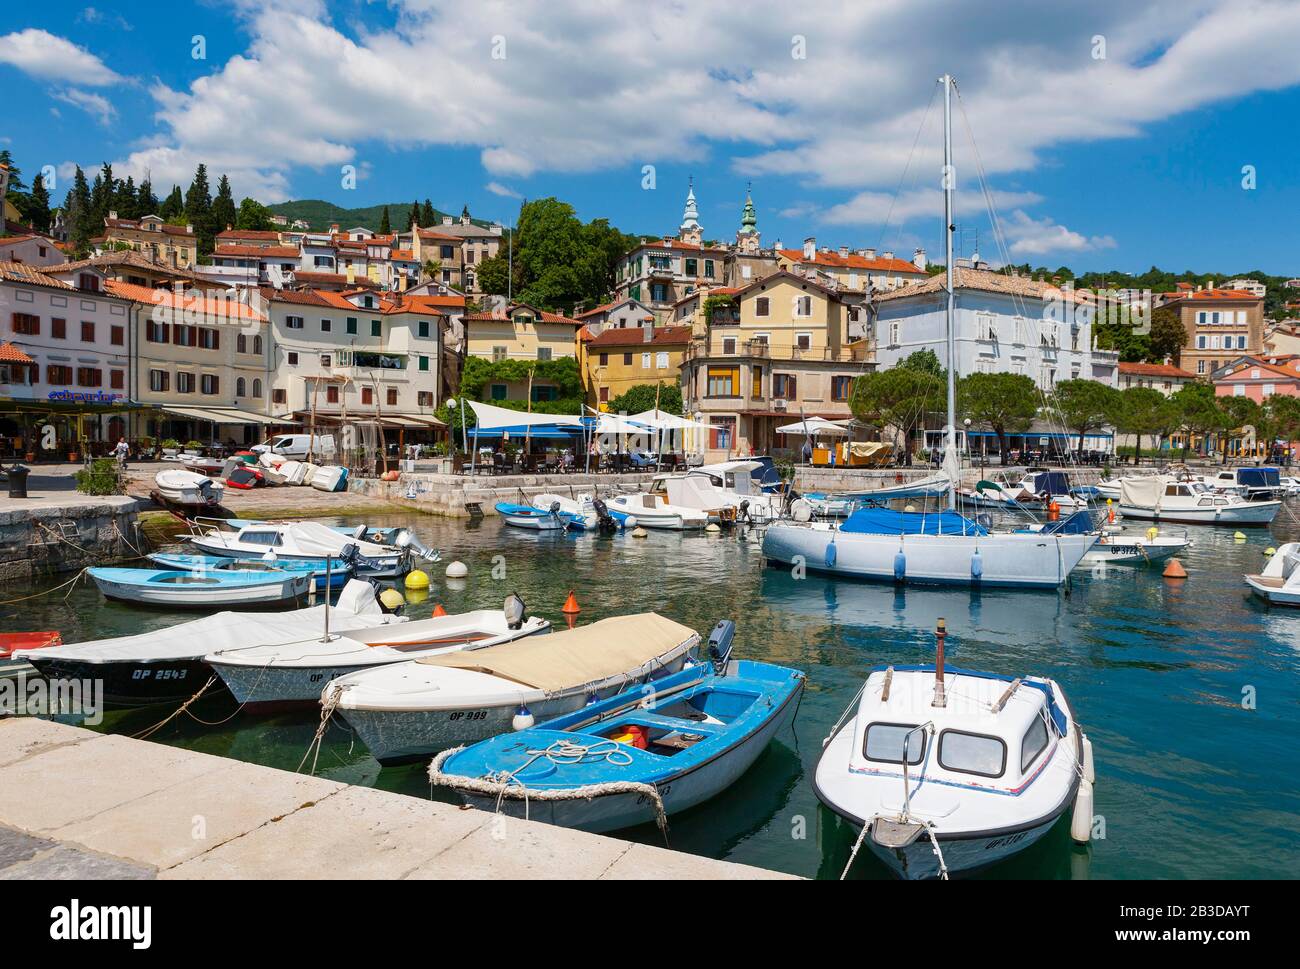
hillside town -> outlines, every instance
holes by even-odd
[[[866,437],[904,434],[906,461],[940,441],[943,417],[916,394],[882,404],[873,377],[944,358],[944,277],[923,249],[903,253],[764,240],[751,190],[728,242],[706,239],[693,184],[688,186],[678,226],[661,237],[632,239],[613,265],[611,285],[600,305],[545,306],[486,290],[478,270],[514,258],[514,231],[412,205],[409,226],[385,231],[335,224],[319,227],[263,212],[270,229],[219,228],[207,246],[183,213],[168,220],[153,212],[129,218],[111,208],[78,253],[60,208],[37,230],[7,197],[0,249],[0,302],[9,318],[0,354],[0,452],[29,460],[105,455],[123,437],[141,454],[168,442],[232,448],[252,445],[272,434],[365,419],[389,431],[392,443],[449,450],[448,403],[470,389],[479,400],[520,410],[573,410],[576,397],[593,412],[618,411],[639,388],[712,429],[699,444],[700,457],[779,453],[791,445],[776,430],[794,418],[860,422]],[[1300,414],[1285,398],[1300,401],[1300,332],[1291,318],[1265,314],[1266,285],[1253,278],[1175,284],[1170,292],[1091,293],[1060,277],[990,266],[976,255],[954,261],[956,364],[961,375],[1013,376],[1022,405],[1000,418],[974,402],[964,428],[969,452],[1068,453],[1072,447],[1113,458],[1148,447],[1290,459],[1290,437],[1300,437]],[[1114,403],[1136,388],[1198,403],[1181,415],[1146,403],[1130,421],[1118,406],[1077,419],[1056,398],[1080,395],[1081,381],[1112,389]],[[1134,309],[1134,329],[1163,318],[1165,349],[1157,359],[1125,359],[1100,311]],[[1203,391],[1221,399],[1221,416],[1205,417]],[[57,439],[38,442],[38,427],[54,426]],[[919,412],[915,421],[897,416],[908,406]]]

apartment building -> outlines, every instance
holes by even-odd
[[[847,246],[834,251],[827,248],[818,249],[815,237],[808,237],[801,249],[776,249],[780,268],[809,276],[817,282],[834,290],[858,293],[884,292],[929,279],[927,256],[924,249],[916,249],[912,262],[896,258],[892,251],[884,251],[878,256],[875,249],[850,250]]]
[[[611,402],[637,385],[678,385],[681,367],[692,338],[691,326],[662,327],[637,326],[610,329],[581,342],[580,358],[589,403],[604,411]]]
[[[1157,364],[1138,362],[1119,362],[1118,367],[1118,389],[1123,390],[1135,387],[1143,387],[1157,390],[1166,396],[1170,396],[1189,383],[1193,382],[1197,379],[1195,375],[1172,364],[1166,359],[1165,363]]]
[[[1044,391],[1050,391],[1058,380],[1085,378],[1116,386],[1118,374],[1118,353],[1095,348],[1090,301],[1046,282],[984,270],[956,267],[954,271],[954,320],[958,375],[980,372],[1006,372],[1027,375]],[[944,364],[948,358],[944,276],[934,276],[924,282],[874,295],[870,305],[875,318],[867,324],[876,345],[876,360],[882,368],[892,367],[916,351],[932,350]]]
[[[1236,357],[1248,354],[1257,355],[1263,353],[1264,337],[1263,297],[1242,289],[1217,288],[1211,285],[1197,290],[1185,290],[1163,305],[1178,312],[1187,336],[1180,359],[1181,366],[1201,377],[1207,377]]]
[[[509,360],[532,361],[547,361],[573,356],[580,364],[578,333],[582,328],[580,321],[521,303],[516,303],[463,317],[465,354],[497,362]],[[496,381],[484,389],[484,400],[527,400],[540,401],[557,399],[559,391],[558,385],[536,377],[532,380]]]
[[[0,262],[20,263],[40,268],[57,265],[66,261],[66,255],[55,240],[41,234],[21,234],[0,238]]]
[[[655,325],[655,317],[650,308],[636,299],[625,298],[598,306],[590,310],[576,314],[575,319],[581,323],[593,337],[607,329],[636,328]]]
[[[784,270],[737,290],[729,302],[713,306],[708,319],[696,326],[681,367],[682,390],[686,411],[712,426],[708,447],[709,457],[766,452],[789,445],[776,434],[777,427],[800,415],[840,419],[851,416],[849,401],[854,377],[875,368],[869,341],[849,340],[845,306],[839,295],[803,276]]]
[[[192,225],[177,226],[168,224],[156,215],[149,215],[137,220],[120,219],[113,209],[105,219],[105,231],[102,237],[91,240],[102,252],[117,247],[124,247],[138,251],[151,261],[173,268],[192,269],[198,262],[198,241]]]
[[[126,405],[129,393],[130,351],[129,336],[130,300],[104,291],[105,277],[89,269],[61,279],[26,264],[0,261],[0,315],[5,331],[0,340],[0,452],[19,457],[32,453],[53,456],[105,445],[126,433]],[[55,428],[52,442],[42,431],[46,425]]]

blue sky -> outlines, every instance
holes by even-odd
[[[72,166],[112,161],[118,174],[151,172],[159,195],[189,178],[198,160],[231,176],[237,194],[271,200],[318,197],[348,206],[429,198],[440,208],[511,222],[521,197],[557,196],[573,203],[583,218],[606,217],[628,232],[674,232],[689,179],[693,175],[706,237],[732,239],[750,181],[765,242],[796,246],[810,234],[821,244],[936,253],[940,238],[938,175],[940,128],[933,78],[950,69],[962,89],[956,124],[960,223],[978,233],[983,257],[1057,266],[1300,274],[1300,170],[1293,119],[1300,104],[1300,4],[1269,0],[1098,0],[1051,4],[1004,0],[996,17],[977,4],[929,0],[783,4],[755,0],[739,19],[731,6],[671,0],[652,6],[628,0],[456,3],[451,0],[229,0],[175,3],[12,5],[0,33],[0,77],[6,104],[0,137],[28,178],[48,164],[64,179]],[[960,108],[967,112],[1003,231],[1000,240],[991,230]],[[355,189],[341,187],[344,165],[357,169]],[[1255,188],[1243,188],[1243,166],[1254,166]],[[654,167],[654,190],[643,189],[645,165]],[[195,35],[203,37],[205,58],[193,57]]]

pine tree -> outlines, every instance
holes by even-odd
[[[12,193],[20,193],[26,191],[26,186],[22,180],[21,171],[14,163],[9,149],[0,149],[0,162],[9,167],[9,184],[8,191]]]
[[[118,189],[115,194],[114,201],[114,206],[121,217],[129,219],[138,219],[142,213],[138,212],[137,192],[134,181],[133,176],[128,176],[126,180],[118,183]]]
[[[171,222],[181,217],[184,212],[184,203],[179,185],[174,185],[170,194],[162,204],[158,213],[165,222]]]
[[[27,206],[24,213],[33,227],[39,231],[44,232],[49,230],[51,216],[49,204],[50,199],[42,174],[37,174],[34,179]]]
[[[218,191],[212,207],[212,219],[215,231],[219,233],[229,227],[233,227],[237,219],[237,212],[227,175],[223,174],[219,180]]]
[[[379,230],[379,234],[383,235],[387,235],[391,234],[391,228],[389,210],[388,206],[385,206],[382,212]]]
[[[150,175],[147,171],[137,193],[137,211],[138,217],[159,214],[159,201],[153,193]]]
[[[421,220],[421,213],[419,204],[417,200],[412,206],[407,218],[408,228],[414,229],[425,225]]]
[[[436,215],[429,199],[425,199],[421,212],[421,224],[426,227],[430,227],[437,224],[437,220]]]
[[[77,165],[72,186],[65,204],[71,242],[77,255],[82,258],[89,250],[89,240],[95,235],[98,228],[102,228],[102,222],[96,227],[91,200],[91,193],[84,171]]]
[[[200,163],[196,170],[195,177],[185,195],[184,206],[184,213],[188,223],[192,226],[198,241],[198,250],[201,255],[209,254],[213,250],[215,237],[212,206],[212,198],[205,164]]]

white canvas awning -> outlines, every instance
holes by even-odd
[[[484,430],[528,426],[553,425],[579,428],[583,426],[580,418],[576,415],[547,414],[514,410],[476,401],[467,401],[477,417],[477,426]]]
[[[839,423],[819,417],[809,417],[790,424],[784,425],[777,428],[777,433],[785,435],[811,435],[848,436],[850,432],[846,427]]]
[[[627,416],[627,420],[647,425],[653,429],[676,430],[701,429],[710,429],[710,425],[705,424],[677,416],[658,410],[653,409],[641,413]]]
[[[606,414],[599,414],[593,430],[598,434],[649,435],[653,429],[633,421],[620,415]]]
[[[227,425],[253,424],[262,425],[285,424],[298,424],[302,422],[289,417],[273,417],[235,408],[207,408],[172,406],[160,408],[166,413],[185,418]]]

